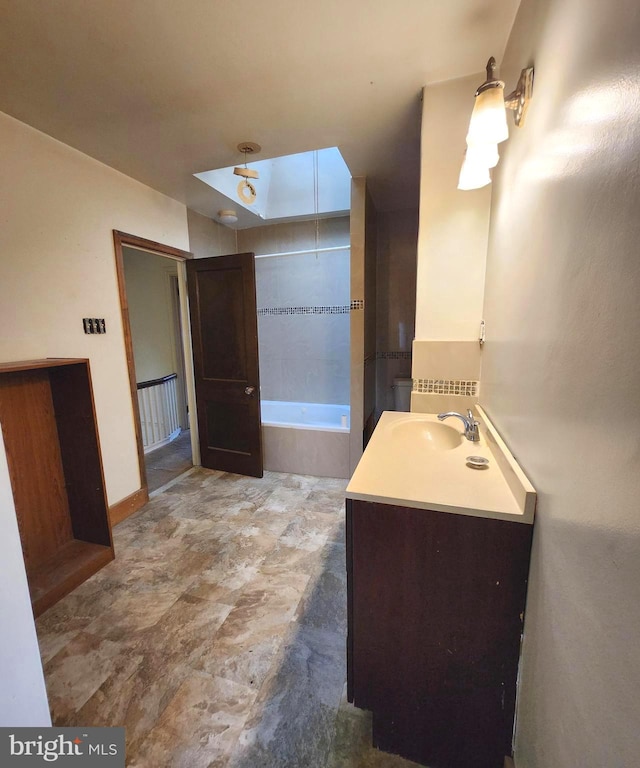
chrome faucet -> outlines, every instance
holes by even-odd
[[[479,424],[475,419],[471,410],[468,409],[466,417],[460,413],[454,412],[441,413],[437,415],[438,420],[443,421],[447,418],[452,417],[458,418],[463,422],[465,430],[464,435],[467,440],[475,442],[480,441],[478,429]]]

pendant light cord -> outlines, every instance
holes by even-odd
[[[313,158],[314,186],[313,190],[314,194],[315,229],[315,237],[316,259],[318,259],[318,255],[317,250],[319,246],[319,220],[318,216],[319,208],[319,191],[318,168],[318,151],[314,149]]]

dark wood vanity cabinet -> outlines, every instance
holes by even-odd
[[[347,499],[348,649],[348,700],[373,714],[373,746],[435,768],[502,768],[505,755],[511,755],[517,675],[532,535],[532,525]]]
[[[38,615],[114,558],[88,359],[46,359],[31,361],[0,364],[0,426],[2,430],[27,576],[34,612]]]

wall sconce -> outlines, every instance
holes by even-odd
[[[515,126],[522,127],[527,108],[532,95],[534,68],[528,68],[522,70],[516,89],[505,98],[504,93],[504,82],[496,78],[496,60],[492,56],[486,65],[487,79],[476,91],[474,106],[466,139],[467,149],[460,175],[458,189],[468,190],[482,187],[491,182],[489,169],[495,167],[499,161],[498,144],[506,140],[509,135],[506,114],[506,108],[514,111]]]

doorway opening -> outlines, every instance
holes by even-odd
[[[142,504],[148,499],[148,495],[200,462],[195,421],[195,400],[187,303],[185,260],[191,258],[190,253],[120,232],[114,232],[116,260],[139,461]],[[138,505],[120,519],[136,511]]]

